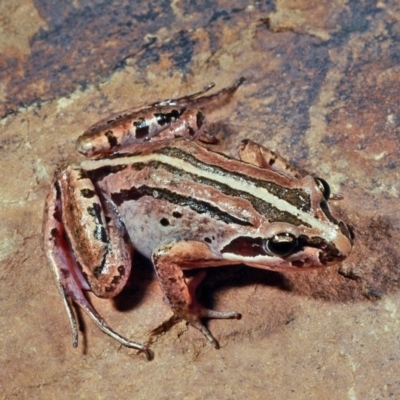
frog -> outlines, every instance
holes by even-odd
[[[215,84],[208,85],[196,93],[153,103],[146,107],[131,109],[106,118],[88,128],[77,140],[77,150],[88,158],[78,163],[66,164],[56,170],[46,202],[43,230],[43,245],[72,328],[73,346],[78,346],[78,324],[72,306],[79,305],[102,331],[125,346],[136,349],[150,359],[154,356],[148,344],[130,340],[111,328],[90,303],[84,293],[91,291],[100,298],[112,298],[118,295],[127,284],[135,250],[151,261],[164,296],[175,317],[198,329],[216,349],[220,345],[205,323],[206,319],[239,319],[240,312],[208,309],[197,300],[196,292],[208,268],[243,264],[252,267],[275,271],[298,270],[327,266],[345,260],[351,252],[354,237],[350,228],[333,210],[329,184],[323,179],[310,174],[301,174],[283,156],[247,138],[239,144],[239,159],[214,150],[215,137],[209,133],[207,120],[202,110],[234,95],[244,77],[213,94],[206,94]]]

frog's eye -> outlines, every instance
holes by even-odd
[[[323,179],[322,178],[314,177],[315,180],[325,199],[325,200],[329,200],[330,194],[331,193],[329,184]]]
[[[289,233],[285,233],[275,234],[272,238],[265,240],[265,249],[270,255],[282,257],[288,256],[294,252],[298,249],[298,241],[296,237]]]

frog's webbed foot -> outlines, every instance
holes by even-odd
[[[208,245],[202,242],[190,241],[181,241],[159,247],[153,254],[153,261],[159,281],[160,285],[171,308],[175,315],[188,323],[200,331],[215,348],[219,348],[218,342],[213,336],[207,327],[203,324],[202,319],[206,318],[221,319],[238,319],[242,316],[236,311],[218,311],[205,308],[198,302],[195,296],[196,289],[205,276],[206,272],[203,268],[189,278],[185,276],[183,270],[204,266],[208,266],[221,264],[221,258],[210,249]]]

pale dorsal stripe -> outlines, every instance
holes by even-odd
[[[295,216],[319,231],[324,238],[329,242],[334,241],[338,233],[338,227],[332,223],[327,221],[321,221],[315,218],[307,212],[302,211],[286,201],[272,194],[265,187],[258,187],[249,180],[249,181],[235,179],[234,177],[229,175],[229,171],[224,175],[216,174],[211,171],[201,169],[182,159],[163,154],[152,153],[147,155],[138,155],[122,157],[83,161],[80,165],[84,170],[92,170],[107,166],[109,167],[139,163],[148,163],[152,161],[157,161],[184,171],[188,173],[215,181],[228,186],[235,190],[245,192],[270,204],[281,211],[289,213]]]

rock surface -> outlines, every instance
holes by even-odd
[[[245,1],[187,2],[131,1],[61,2],[19,0],[0,2],[0,168],[2,172],[0,206],[0,399],[42,398],[161,399],[231,399],[244,397],[254,399],[373,399],[400,398],[400,269],[399,139],[400,135],[400,7],[397,1],[306,1],[280,0],[250,4]],[[240,140],[247,137],[278,151],[296,166],[325,178],[344,199],[337,205],[357,235],[353,254],[340,265],[321,270],[282,274],[239,267],[212,269],[201,291],[204,302],[213,302],[218,309],[236,309],[244,315],[241,321],[211,321],[209,327],[222,344],[219,351],[214,350],[198,332],[180,322],[151,344],[156,358],[150,362],[101,333],[85,315],[81,315],[80,347],[72,349],[68,322],[40,245],[43,204],[53,172],[60,163],[82,159],[74,151],[74,141],[86,127],[114,112],[195,91],[214,80],[218,89],[228,85],[242,75],[247,79],[228,104],[207,114],[221,140],[221,148],[233,154]],[[89,296],[101,315],[119,332],[138,341],[146,341],[149,332],[171,316],[147,261],[137,258],[129,285],[113,302]]]

